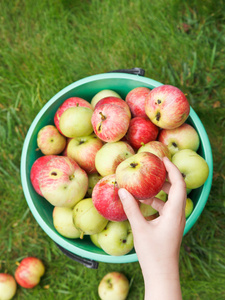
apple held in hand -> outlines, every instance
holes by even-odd
[[[17,268],[15,272],[15,278],[18,284],[23,287],[29,289],[33,288],[34,287],[39,284],[41,277],[44,275],[45,271],[45,267],[42,261],[39,259],[35,257],[27,257],[22,260],[20,264]]]
[[[0,300],[9,300],[13,298],[16,293],[17,287],[16,281],[15,280],[13,276],[9,274],[4,273],[0,273]]]
[[[85,196],[88,186],[88,177],[85,171],[79,167],[79,166],[75,161],[70,158],[63,156],[58,156],[53,158],[47,162],[44,166],[39,178],[40,189],[45,199],[55,206],[72,207]]]
[[[131,118],[131,114],[130,109],[126,102],[120,98],[116,97],[106,97],[102,99],[95,105],[95,109],[101,105],[104,104],[114,104],[119,106],[125,109],[129,117]]]
[[[93,109],[91,104],[87,101],[82,98],[78,97],[71,97],[67,99],[66,99],[60,106],[57,110],[54,116],[54,121],[55,125],[59,131],[61,133],[62,133],[59,126],[59,123],[62,113],[66,110],[71,107],[79,107],[77,106],[87,107],[91,109]]]
[[[144,144],[148,143],[148,142],[156,140],[159,130],[160,129],[147,118],[145,117],[136,117],[132,119],[131,119],[129,127],[126,136],[126,138],[128,142],[133,148],[138,149]]]
[[[186,149],[176,152],[172,158],[172,162],[175,164],[182,174],[184,178],[184,180],[186,184],[186,188],[190,189],[194,189],[199,187],[203,185],[207,179],[208,177],[209,172],[209,168],[207,163],[204,159],[203,157],[202,157],[194,151],[189,149]]]
[[[77,106],[78,107],[73,107],[69,108],[63,112],[60,119],[59,124],[60,129],[63,134],[64,135],[69,138],[79,137],[89,135],[93,132],[93,130],[91,122],[93,111],[92,109],[87,107]]]
[[[127,131],[129,126],[130,118],[126,110],[120,106],[113,104],[102,104],[104,105],[100,105],[95,109],[91,120],[95,134],[102,140],[106,142],[114,142],[118,141],[125,135]]]
[[[169,129],[173,129],[178,127],[182,125],[188,117],[190,112],[190,106],[187,99],[182,91],[176,87],[169,85],[161,85],[163,86],[156,87],[152,90],[150,92],[147,96],[145,102],[145,111],[147,115],[154,124],[161,128]]]
[[[139,148],[137,153],[144,152],[149,152],[154,154],[160,158],[167,157],[171,160],[171,155],[167,146],[161,142],[157,141],[151,141],[144,145]]]
[[[135,117],[147,117],[145,110],[145,101],[146,97],[149,93],[151,91],[149,88],[145,87],[138,87],[133,89],[132,89],[127,95],[125,99],[131,111],[132,116]]]
[[[75,226],[73,222],[73,210],[72,208],[64,207],[54,207],[52,217],[53,215],[53,224],[56,230],[64,237],[72,239],[79,238],[81,233]]]
[[[190,149],[194,151],[197,151],[199,147],[200,141],[197,131],[190,125],[186,123],[183,124],[177,128],[173,129],[164,129],[160,131],[158,138],[158,140],[167,146],[171,154],[172,155],[173,155],[178,151],[184,149]]]
[[[107,219],[113,221],[123,221],[127,219],[127,217],[124,211],[123,206],[118,194],[118,189],[119,189],[116,181],[115,174],[111,175],[109,175],[102,178],[95,186],[93,190],[92,196],[92,200],[95,207],[101,215],[105,217]]]
[[[89,174],[98,172],[95,166],[95,158],[97,153],[101,148],[103,146],[103,142],[94,134],[92,134],[88,136],[79,137],[71,139],[69,143],[68,142],[67,152],[67,156],[75,160],[83,170],[84,170]]]
[[[166,170],[163,161],[157,156],[151,153],[147,152],[142,152],[136,154],[122,162],[117,168],[116,173],[116,180],[120,188],[124,188],[128,190],[136,199],[142,200],[150,198],[156,196],[161,190],[166,178]]]
[[[117,272],[110,272],[103,277],[99,284],[98,289],[98,293],[101,300],[125,300],[127,297],[129,290],[129,282],[127,278],[124,274]]]
[[[66,145],[66,138],[62,135],[60,133],[56,127],[52,125],[46,125],[38,132],[37,141],[38,148],[39,148],[44,155],[53,155],[60,154],[64,149]]]
[[[75,226],[81,233],[80,238],[82,239],[84,234],[85,235],[92,235],[101,232],[107,224],[108,220],[103,217],[96,209],[93,203],[91,198],[86,198],[77,203],[73,209],[73,221]]]
[[[131,229],[130,224],[127,219],[126,221],[118,222],[109,221],[105,228],[99,233],[98,234],[98,242],[103,250],[108,254],[115,256],[119,256],[124,255],[130,252],[133,248],[134,247],[132,230]]]
[[[104,89],[99,92],[92,98],[91,103],[92,107],[95,108],[96,104],[102,99],[108,97],[114,97],[121,98],[119,94],[116,92],[112,90],[108,89]]]
[[[95,165],[98,172],[100,174],[103,176],[114,174],[118,165],[123,161],[129,157],[135,154],[135,153],[132,147],[127,143],[123,141],[117,141],[119,142],[106,143],[97,153],[95,159]]]
[[[42,156],[37,159],[36,159],[31,168],[30,177],[30,178],[32,185],[37,193],[42,196],[43,196],[41,190],[40,191],[39,181],[40,175],[42,170],[44,166],[48,161],[54,157],[56,156],[52,155],[45,155],[47,156]]]

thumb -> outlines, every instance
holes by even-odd
[[[145,223],[146,221],[141,212],[139,208],[139,206],[138,202],[126,189],[122,188],[120,188],[118,192],[120,199],[123,205],[124,210],[130,223],[132,228],[134,228],[143,224],[143,222]]]

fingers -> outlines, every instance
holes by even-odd
[[[125,189],[124,188],[120,188],[118,192],[120,199],[123,205],[124,210],[131,225],[132,229],[134,229],[146,223],[146,221],[141,213],[137,200]]]
[[[168,200],[169,205],[167,205],[168,209],[172,212],[178,214],[182,211],[183,211],[185,207],[186,197],[186,185],[185,183],[182,175],[178,168],[167,158],[163,158],[163,161],[165,165],[166,169],[168,173],[168,179],[170,182],[170,187],[166,184],[165,188],[168,189],[169,187]]]

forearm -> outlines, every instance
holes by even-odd
[[[153,266],[150,271],[143,270],[144,279],[145,283],[145,300],[181,300],[182,298],[180,283],[179,272],[179,266],[177,261],[171,262],[163,266],[159,264],[156,268]]]

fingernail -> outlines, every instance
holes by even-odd
[[[120,189],[119,189],[118,193],[121,200],[121,201],[125,200],[125,199],[127,195],[126,190],[122,188]]]

